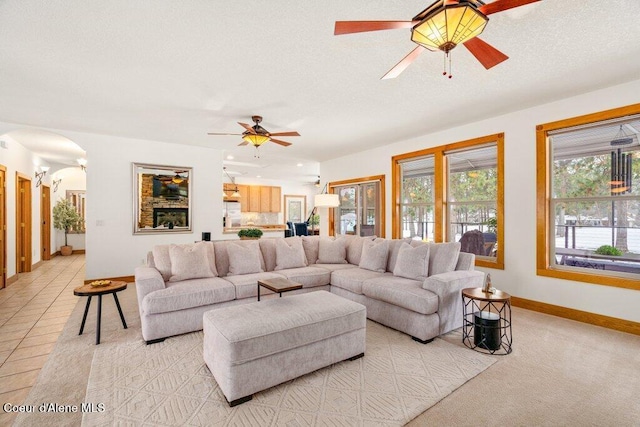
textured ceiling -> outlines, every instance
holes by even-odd
[[[640,75],[640,0],[546,0],[492,16],[481,38],[511,57],[488,72],[463,47],[453,50],[453,79],[442,77],[443,58],[440,53],[425,52],[398,79],[381,81],[380,77],[414,48],[408,29],[333,36],[335,20],[408,20],[430,3],[413,0],[377,2],[363,0],[290,1],[154,0],[1,0],[0,9],[0,121],[211,147],[225,150],[241,163],[259,163],[263,177],[281,177],[283,163],[309,179],[318,172],[316,162],[588,91],[637,79]],[[238,121],[249,123],[251,114],[263,115],[263,126],[270,131],[298,130],[302,136],[284,138],[294,144],[286,149],[271,143],[261,149],[262,157],[256,161],[252,147],[237,147],[240,137],[208,136],[207,132],[240,132]],[[229,168],[251,176],[256,168],[229,164]],[[312,166],[296,168],[296,162]]]

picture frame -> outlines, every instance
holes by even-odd
[[[192,211],[191,207],[192,181],[192,168],[188,167],[146,164],[142,163],[132,163],[133,187],[133,235],[141,234],[192,233]]]
[[[306,195],[284,195],[284,216],[285,222],[299,223],[306,221]]]

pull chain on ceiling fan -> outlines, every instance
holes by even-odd
[[[411,40],[418,45],[396,65],[381,78],[384,79],[395,78],[400,74],[425,50],[444,52],[445,69],[443,75],[451,77],[451,51],[460,44],[464,45],[485,68],[489,69],[506,60],[507,56],[487,43],[478,38],[485,28],[489,20],[488,15],[539,1],[541,0],[499,0],[486,4],[480,0],[438,0],[414,17],[411,21],[336,21],[334,35],[403,28],[411,28]],[[446,64],[449,59],[449,69],[447,73]]]

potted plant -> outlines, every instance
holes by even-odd
[[[70,201],[66,199],[61,199],[56,204],[53,209],[54,228],[65,231],[65,245],[60,248],[61,254],[65,256],[72,254],[72,246],[68,246],[67,238],[68,232],[72,230],[79,230],[81,227],[82,219]]]
[[[259,239],[263,234],[262,230],[255,228],[246,228],[248,229],[243,229],[238,232],[238,236],[239,236],[241,240],[254,239]]]

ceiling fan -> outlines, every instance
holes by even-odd
[[[480,0],[438,0],[418,14],[410,21],[336,21],[334,35],[403,28],[411,28],[411,40],[419,45],[382,77],[382,79],[395,78],[405,70],[425,49],[433,51],[442,50],[445,54],[445,70],[442,75],[447,75],[446,60],[449,59],[449,78],[451,78],[451,64],[450,51],[460,44],[464,45],[487,70],[507,59],[507,56],[476,36],[481,34],[489,20],[488,15],[539,1],[541,0],[498,0],[486,4]]]
[[[166,175],[160,175],[156,177],[158,178],[153,177],[156,179],[162,182],[170,182],[174,184],[180,184],[184,181],[188,179],[188,176],[182,176],[181,174],[187,173],[189,171],[183,170],[178,170],[174,171],[175,175],[174,176]]]
[[[283,146],[290,146],[292,143],[273,138],[273,136],[300,136],[299,132],[293,131],[271,133],[258,124],[262,121],[262,117],[256,115],[251,118],[255,125],[251,127],[249,124],[238,122],[238,124],[246,130],[241,134],[235,133],[208,133],[208,135],[238,135],[242,136],[243,142],[238,145],[242,146],[250,144],[257,148],[266,142],[270,141]]]

